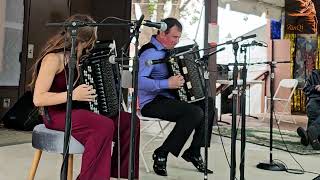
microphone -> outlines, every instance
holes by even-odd
[[[256,46],[266,47],[268,46],[260,42],[258,42],[255,40],[254,39],[251,43],[243,44],[242,43],[241,47],[245,47]]]
[[[151,60],[147,60],[145,63],[146,66],[151,66],[152,65],[165,63],[169,60],[167,59],[163,58],[165,59]]]
[[[127,62],[131,60],[133,58],[128,57],[118,58],[117,59],[115,55],[111,55],[110,57],[109,55],[109,63],[114,64],[118,63]]]
[[[260,42],[258,42],[254,40],[253,39],[252,44],[256,46],[266,47],[268,46]]]
[[[230,40],[225,43],[226,44],[231,44],[240,42],[247,39],[254,38],[256,37],[256,34],[252,34],[252,35],[245,36],[241,36],[237,38],[234,40]]]
[[[167,24],[164,22],[152,22],[148,20],[145,20],[143,24],[144,26],[157,28],[158,29],[161,31],[166,31],[167,29]]]
[[[252,34],[252,35],[245,36],[241,36],[240,39],[240,41],[247,40],[245,39],[255,38],[256,36],[256,34]]]

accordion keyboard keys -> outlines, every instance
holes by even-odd
[[[96,92],[97,96],[93,102],[86,103],[88,104],[88,109],[93,112],[109,117],[113,116],[118,114],[118,96],[116,88],[116,79],[114,69],[114,65],[110,64],[108,60],[109,52],[110,54],[110,49],[108,50],[104,49],[103,51],[94,51],[96,52],[82,58],[79,64],[80,70],[80,77],[81,83],[92,85]]]
[[[190,103],[198,101],[204,99],[204,91],[203,87],[204,83],[204,79],[202,75],[202,71],[200,67],[194,61],[200,57],[199,52],[191,52],[198,49],[194,49],[194,46],[191,47],[187,46],[176,48],[173,51],[176,53],[172,55],[167,62],[169,73],[171,76],[176,75],[183,75],[185,82],[186,82],[184,86],[180,88],[175,91],[176,95],[179,100],[184,101]]]

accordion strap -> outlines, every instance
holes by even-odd
[[[149,49],[156,49],[156,46],[150,42],[146,44],[141,47],[138,53],[138,57],[139,56],[145,51]]]

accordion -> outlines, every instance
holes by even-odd
[[[109,57],[116,56],[115,43],[112,43],[96,43],[95,48],[91,50],[89,54],[81,58],[79,65],[80,73],[80,82],[83,84],[92,85],[95,90],[97,96],[93,102],[86,103],[86,105],[89,110],[102,115],[110,117],[118,114],[118,109],[119,107],[117,87],[118,82],[117,73],[117,67],[109,62]]]
[[[199,52],[193,52],[194,49],[193,45],[191,45],[180,47],[174,49],[172,54],[169,58],[167,63],[170,76],[177,75],[183,75],[185,82],[183,87],[179,89],[173,91],[177,99],[190,103],[202,100],[205,98],[203,71],[197,64],[195,60],[200,58]]]

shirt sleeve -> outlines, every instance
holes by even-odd
[[[139,60],[139,69],[138,78],[139,88],[140,90],[151,91],[156,91],[156,92],[162,89],[168,89],[168,79],[164,79],[160,80],[150,78],[151,76],[151,72],[153,71],[154,65],[146,65],[146,62],[149,60],[161,59],[163,55],[161,51],[156,51],[158,50],[152,48],[145,51],[140,55]]]

